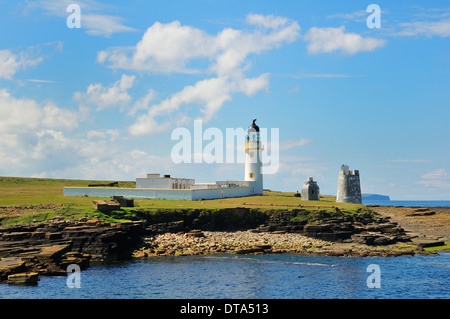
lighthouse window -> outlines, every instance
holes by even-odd
[[[254,178],[254,173],[249,173],[249,178]]]

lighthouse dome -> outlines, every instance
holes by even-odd
[[[255,124],[256,120],[257,119],[254,119],[252,124],[249,126],[248,131],[249,132],[253,131],[254,132],[259,132],[260,129],[258,128],[260,127]]]

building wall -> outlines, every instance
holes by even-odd
[[[311,178],[307,181],[305,181],[301,191],[302,191],[302,200],[320,200],[320,190],[318,184],[311,179],[313,178]]]
[[[192,190],[192,200],[198,200],[215,199],[220,198],[241,197],[248,196],[252,195],[250,187],[240,187],[234,188],[224,188],[208,189],[204,189]]]
[[[136,178],[136,188],[141,188],[164,189],[189,189],[191,184],[195,184],[195,179],[175,178]]]
[[[253,187],[256,194],[263,195],[263,181],[262,168],[261,155],[262,147],[259,140],[258,136],[256,141],[248,141],[246,145],[245,154],[245,176],[244,180],[250,182],[254,182]]]
[[[196,184],[190,185],[190,189],[194,190],[201,189],[213,189],[218,188],[218,185],[215,183],[198,183]]]
[[[155,189],[121,188],[108,188],[86,187],[64,187],[63,192],[63,196],[77,196],[81,197],[86,196],[92,197],[109,198],[115,196],[122,196],[126,198],[145,199],[189,200],[200,200],[247,196],[254,195],[253,188],[249,187],[223,188],[190,190],[171,190]]]
[[[246,186],[248,187],[250,182],[248,181],[217,181],[216,184],[220,187],[241,187]]]
[[[348,170],[348,166],[343,165],[340,172],[339,176],[337,196],[336,200],[337,202],[352,203],[361,204],[362,202],[361,192],[359,170],[352,171]]]
[[[169,190],[151,189],[117,188],[107,188],[85,187],[64,187],[63,194],[65,196],[77,196],[81,197],[85,196],[94,197],[109,198],[113,196],[122,196],[126,198],[144,199],[157,199],[180,200],[192,200],[192,192],[189,190]]]

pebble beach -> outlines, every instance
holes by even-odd
[[[154,236],[145,240],[145,243],[141,249],[135,252],[134,257],[168,256],[199,255],[222,253],[251,254],[276,253],[296,252],[301,253],[308,252],[308,250],[319,248],[331,245],[333,243],[304,236],[300,234],[292,233],[264,233],[248,230],[246,231],[223,232],[217,231],[193,231],[186,233],[167,233]]]

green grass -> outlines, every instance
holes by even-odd
[[[426,251],[435,251],[446,250],[450,250],[450,245],[447,243],[446,243],[447,245],[432,247],[427,247],[423,249]]]
[[[58,179],[32,178],[12,177],[0,177],[0,207],[7,207],[9,206],[18,207],[15,213],[6,213],[0,208],[0,225],[24,224],[34,222],[39,222],[51,219],[55,216],[61,216],[68,220],[83,217],[93,218],[102,214],[92,208],[92,201],[97,198],[79,197],[63,197],[63,186],[69,186],[86,187],[90,184],[110,183],[114,181],[82,180]],[[135,187],[135,182],[119,182],[119,187]],[[50,209],[46,206],[55,206]]]
[[[137,208],[125,208],[107,215],[103,214],[92,208],[92,201],[100,198],[86,197],[63,197],[63,186],[86,187],[90,184],[100,184],[109,183],[113,181],[56,179],[9,177],[0,177],[0,207],[11,206],[23,208],[14,213],[5,213],[5,209],[0,208],[0,225],[6,225],[28,223],[35,221],[39,222],[50,219],[56,216],[61,216],[65,219],[76,219],[82,217],[98,217],[104,220],[115,221],[134,219],[131,212]],[[262,196],[256,196],[198,201],[172,200],[137,199],[135,203],[139,210],[155,211],[160,210],[211,209],[245,207],[263,210],[277,210],[286,211],[298,209],[301,204],[309,207],[302,207],[308,210],[313,214],[322,214],[326,212],[333,214],[336,210],[332,208],[310,206],[320,206],[337,207],[345,214],[351,215],[360,214],[361,210],[366,210],[364,205],[341,203],[335,203],[335,197],[329,196],[321,196],[321,201],[304,201],[294,196],[294,192],[278,192],[268,191]],[[136,183],[132,181],[119,181],[119,187],[134,188]]]

